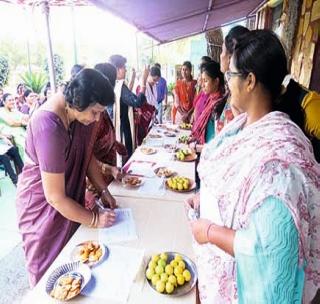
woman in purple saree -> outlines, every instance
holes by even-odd
[[[100,192],[104,203],[113,209],[116,205],[115,201],[108,191],[95,158],[92,153],[94,141],[92,135],[94,124],[99,118],[105,107],[113,103],[114,97],[113,89],[108,81],[97,71],[90,69],[84,69],[72,80],[63,93],[58,93],[51,97],[33,116],[28,126],[26,144],[26,162],[18,182],[17,197],[16,201],[19,227],[22,237],[31,287],[34,287],[71,237],[80,224],[92,227],[107,227],[114,223],[115,215],[113,211],[96,212],[84,208],[85,186],[86,175]]]

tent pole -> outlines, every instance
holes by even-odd
[[[136,32],[135,35],[136,53],[136,63],[137,71],[139,71],[139,56],[138,41],[138,32]]]
[[[74,3],[72,0],[71,11],[72,25],[73,41],[74,60],[74,64],[77,64],[78,62],[77,45],[76,35],[75,20]]]
[[[42,12],[44,13],[45,17],[47,35],[47,55],[49,71],[50,81],[51,90],[56,93],[56,84],[54,66],[53,55],[51,37],[50,29],[49,16],[49,6],[48,1],[43,1],[42,3],[41,1],[42,7]]]
[[[30,46],[30,25],[28,25],[27,32],[28,30],[27,35],[26,42],[27,50],[28,66],[28,70],[30,75],[32,73],[31,64]],[[26,7],[23,7],[24,14],[25,18],[26,24],[28,24],[28,19],[27,15],[28,13]]]

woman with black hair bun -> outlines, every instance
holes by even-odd
[[[203,149],[198,171],[201,181],[200,195],[188,200],[186,208],[200,208],[200,219],[191,222],[192,231],[194,236],[200,298],[202,304],[249,303],[310,303],[320,286],[319,270],[320,266],[319,254],[320,250],[320,166],[315,160],[310,142],[304,134],[304,114],[300,104],[288,101],[281,95],[283,78],[287,75],[287,61],[284,49],[278,38],[273,32],[265,30],[257,30],[249,33],[237,45],[231,58],[230,69],[225,73],[231,94],[230,103],[243,113],[236,117],[209,143]]]
[[[66,87],[63,93],[56,93],[34,113],[28,125],[26,143],[26,154],[25,165],[18,181],[17,195],[16,202],[19,228],[22,235],[30,284],[32,288],[37,283],[79,226],[81,224],[94,228],[101,228],[111,226],[115,220],[115,213],[111,211],[98,211],[85,209],[84,205],[86,176],[100,193],[103,204],[112,209],[116,207],[116,202],[109,192],[92,151],[94,144],[92,134],[92,130],[106,106],[114,103],[114,94],[113,89],[108,80],[99,72],[92,69],[82,69]]]

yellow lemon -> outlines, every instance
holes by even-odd
[[[168,258],[168,257],[167,253],[161,253],[160,258],[161,259],[166,262]]]
[[[157,266],[157,263],[156,262],[151,260],[148,265],[148,268],[153,269]]]
[[[171,294],[174,290],[174,285],[172,283],[168,282],[167,281],[165,288],[166,292],[169,294]]]
[[[175,256],[175,260],[178,261],[178,262],[183,260],[181,255],[177,254]]]
[[[159,280],[160,281],[157,281],[156,285],[156,289],[159,293],[163,293],[165,289],[165,283]]]
[[[146,272],[146,277],[150,280],[151,280],[153,275],[155,274],[154,269],[152,269],[148,268]]]
[[[185,283],[185,279],[183,275],[182,274],[178,274],[177,277],[177,282],[179,286],[180,284],[180,286],[184,284]]]
[[[174,269],[174,273],[176,276],[183,273],[183,270],[181,266],[176,266]],[[156,269],[156,273],[159,273],[157,271],[157,267]]]
[[[166,273],[162,273],[160,277],[161,281],[166,282],[168,281],[168,274]]]
[[[153,255],[151,260],[155,262],[156,264],[160,258],[159,255]]]
[[[191,275],[190,271],[186,269],[185,271],[184,269],[183,275],[185,279],[186,282],[189,282],[191,279]]]
[[[184,261],[179,261],[179,264],[178,265],[184,270],[186,268],[185,263]]]
[[[177,265],[178,267],[178,261],[174,260],[173,259],[170,263],[171,266],[175,268]]]
[[[153,275],[151,281],[153,286],[154,284],[154,287],[159,280],[160,280],[160,276],[157,274],[155,274]]]
[[[166,265],[165,270],[165,271],[168,275],[172,275],[174,271],[174,269],[172,265]]]
[[[176,276],[172,275],[170,275],[168,279],[168,283],[169,281],[172,285],[176,286],[177,284],[177,280]]]

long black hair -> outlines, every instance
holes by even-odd
[[[64,90],[64,94],[66,101],[70,107],[74,108],[79,111],[83,111],[90,106],[98,103],[104,106],[113,105],[115,98],[114,91],[108,79],[99,72],[93,69],[86,68],[80,71],[67,85]]]
[[[266,30],[255,30],[250,32],[240,41],[237,44],[233,54],[235,66],[244,78],[251,72],[255,75],[257,82],[259,82],[269,94],[272,101],[272,109],[274,110],[283,112],[288,114],[292,121],[294,121],[304,132],[304,112],[300,103],[289,99],[282,95],[282,83],[288,72],[287,65],[287,60],[284,48],[276,35],[272,31]]]

